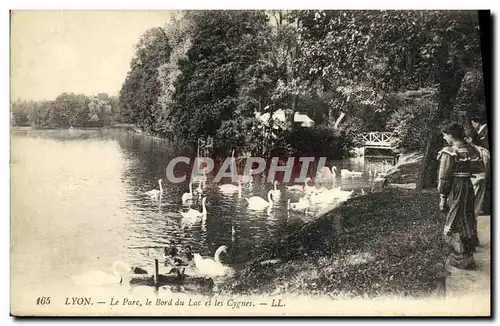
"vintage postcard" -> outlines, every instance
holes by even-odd
[[[490,269],[491,174],[489,133],[491,98],[490,54],[491,17],[489,11],[455,10],[315,10],[43,11],[11,10],[10,193],[10,313],[20,316],[491,316]]]

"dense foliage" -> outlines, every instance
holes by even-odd
[[[78,127],[96,127],[119,123],[121,118],[118,102],[117,98],[104,93],[101,93],[94,96],[88,96],[81,94],[63,93],[54,100],[50,101],[24,101],[20,100],[14,101],[11,105],[11,124],[15,126],[30,126],[36,128],[66,128],[71,126]]]
[[[347,147],[356,145],[356,137],[363,131],[396,131],[400,137],[399,146],[407,149],[426,150],[427,158],[434,157],[438,145],[437,127],[443,120],[462,116],[473,111],[484,112],[485,105],[477,11],[334,11],[314,10],[292,11],[229,11],[180,11],[165,26],[148,29],[137,42],[135,55],[119,95],[120,118],[122,122],[134,124],[146,132],[194,145],[199,138],[213,137],[219,150],[227,152],[234,148],[260,155],[278,152],[291,154],[301,152],[313,142],[318,152],[328,152],[335,157],[349,152]],[[107,105],[75,96],[67,99],[63,93],[54,107],[40,102],[29,120],[31,125],[50,124],[61,126],[86,124],[88,115],[98,117],[103,124],[118,120]],[[277,129],[274,121],[265,126],[256,118],[256,114],[274,113],[278,110],[285,110],[286,122]],[[316,125],[307,132],[293,121],[296,112],[307,114]],[[434,97],[414,96],[408,101],[404,93],[432,90]],[[27,124],[26,117],[18,114],[25,109],[17,109],[16,123]],[[334,125],[340,114],[346,114],[340,124]]]
[[[162,109],[158,101],[161,89],[158,78],[159,74],[158,70],[160,66],[169,60],[171,49],[166,33],[162,28],[154,28],[145,32],[136,46],[136,56],[132,59],[131,68],[128,74],[120,92],[119,99],[122,115],[125,121],[133,123],[147,131],[153,131],[159,128],[162,115]]]

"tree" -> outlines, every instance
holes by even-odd
[[[455,99],[463,77],[468,70],[480,66],[480,58],[477,16],[476,12],[460,11],[349,11],[345,12],[333,11],[300,11],[298,15],[301,47],[302,51],[301,66],[308,67],[310,78],[319,80],[324,87],[342,94],[352,100],[357,98],[361,103],[369,103],[372,107],[384,110],[385,95],[409,89],[418,89],[438,85],[438,109],[434,120],[436,124],[432,126],[434,130],[438,130],[438,123],[450,117]],[[438,135],[435,131],[429,138],[418,188],[427,188],[435,185],[437,166],[435,155],[440,144]]]
[[[67,93],[63,93],[56,98],[51,104],[52,104],[49,110],[49,125],[56,127],[62,127],[64,128],[72,126],[86,126],[89,120],[89,107],[88,105],[90,101],[88,97],[82,94]]]
[[[103,93],[98,94],[98,95],[91,97],[88,105],[89,107],[89,120],[96,122],[101,125],[110,125],[113,114],[113,105],[111,97],[107,94]]]
[[[17,100],[11,104],[11,124],[15,126],[30,126],[29,115],[32,106],[34,106],[34,102],[32,102]]]
[[[223,121],[233,119],[236,112],[250,116],[250,110],[236,110],[245,107],[237,100],[243,98],[245,93],[242,89],[246,84],[248,88],[253,73],[258,70],[257,67],[249,68],[257,62],[264,45],[262,38],[256,36],[260,35],[267,26],[267,17],[262,12],[252,11],[195,11],[186,13],[185,17],[190,23],[190,46],[184,58],[178,61],[180,72],[174,84],[173,104],[171,110],[171,116],[177,124],[175,134],[178,138],[194,144],[199,137],[216,136]]]
[[[158,78],[159,76],[158,69],[169,60],[171,49],[168,38],[163,28],[157,27],[148,30],[142,35],[136,47],[136,54],[131,62],[130,69],[120,91],[119,100],[122,116],[125,121],[135,124],[149,131],[154,131],[154,127],[157,121],[157,113],[160,110],[158,100],[161,93],[161,86]]]

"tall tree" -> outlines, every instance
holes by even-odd
[[[169,61],[171,49],[168,38],[163,28],[157,27],[148,30],[143,34],[136,46],[136,54],[131,62],[130,69],[120,91],[119,100],[122,114],[124,119],[128,122],[133,123],[149,131],[154,131],[154,127],[156,122],[156,114],[159,110],[159,105],[158,100],[161,93],[161,86],[158,79],[159,75],[159,67]]]
[[[184,58],[179,61],[180,73],[174,85],[175,91],[173,96],[172,115],[178,126],[175,131],[177,136],[195,144],[199,136],[215,136],[223,120],[231,120],[235,115],[241,88],[248,79],[244,72],[252,65],[258,61],[263,45],[262,40],[257,36],[267,24],[267,17],[263,12],[253,11],[195,11],[186,13],[185,18],[189,20],[191,25],[191,45]]]
[[[88,97],[83,94],[63,93],[56,98],[52,103],[49,113],[50,125],[57,127],[82,126],[86,126],[89,120],[90,114],[88,105],[90,101]]]

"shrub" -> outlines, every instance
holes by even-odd
[[[295,128],[290,131],[287,136],[287,142],[295,151],[297,155],[304,156],[319,156],[326,157],[329,159],[338,159],[344,157],[352,147],[352,140],[348,132],[335,130],[329,127],[323,126],[319,126],[314,128]]]
[[[396,144],[397,148],[409,150],[424,150],[427,143],[429,135],[432,133],[433,119],[437,110],[437,103],[427,100],[417,100],[405,105],[393,113],[387,125],[389,129],[394,130],[397,136],[398,140]]]

